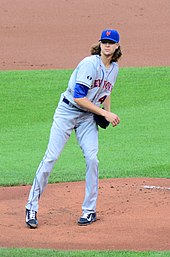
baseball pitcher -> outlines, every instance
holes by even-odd
[[[66,91],[62,93],[57,107],[54,114],[48,145],[44,157],[39,165],[31,188],[26,206],[26,223],[29,228],[36,228],[38,225],[37,215],[38,209],[38,202],[48,182],[49,176],[52,170],[72,132],[74,130],[79,144],[84,156],[86,164],[86,183],[84,200],[82,204],[82,214],[78,221],[78,225],[88,225],[97,220],[96,211],[96,206],[98,194],[98,160],[97,156],[98,150],[98,127],[106,128],[110,123],[113,127],[119,124],[120,120],[118,116],[111,112],[110,99],[110,95],[117,78],[118,72],[118,61],[122,54],[119,42],[119,34],[117,30],[107,29],[102,31],[99,43],[91,47],[91,55],[83,59],[74,70],[70,78]]]

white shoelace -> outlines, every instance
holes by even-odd
[[[89,213],[85,213],[82,215],[83,216],[81,217],[86,219],[88,217]]]
[[[35,219],[36,215],[36,212],[32,210],[29,210],[29,215],[30,219]]]
[[[85,213],[82,215],[82,219],[83,218],[87,219],[89,215],[89,214],[93,214],[91,213]]]

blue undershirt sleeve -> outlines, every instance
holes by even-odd
[[[74,90],[74,98],[82,98],[86,96],[88,92],[89,88],[86,86],[82,84],[76,83]]]

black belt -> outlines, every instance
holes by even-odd
[[[71,107],[74,107],[78,110],[82,112],[87,112],[85,111],[81,109],[80,109],[71,103],[68,99],[64,97],[63,99],[63,103],[64,102]]]
[[[64,97],[63,99],[63,103],[64,102],[70,106],[73,107],[77,107],[71,103],[68,99]]]
[[[64,102],[69,105],[70,104],[69,100],[64,97],[63,99],[63,103]]]

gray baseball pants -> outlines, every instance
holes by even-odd
[[[84,201],[82,205],[82,209],[83,213],[96,212],[96,205],[98,193],[98,161],[97,157],[98,149],[98,129],[94,121],[92,113],[82,111],[75,107],[67,104],[63,101],[63,95],[61,98],[53,118],[53,123],[51,129],[49,141],[47,149],[43,159],[40,164],[37,170],[29,195],[28,201],[25,207],[30,210],[38,211],[38,201],[44,190],[48,182],[49,176],[64,147],[70,136],[72,131],[75,129],[76,137],[84,155],[86,162],[86,181],[85,194]]]

